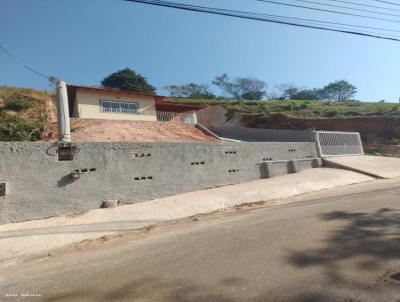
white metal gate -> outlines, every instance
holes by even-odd
[[[363,155],[364,153],[360,133],[356,132],[348,132],[326,131],[316,131],[316,135],[315,135],[317,147],[320,157],[346,156],[357,155]]]

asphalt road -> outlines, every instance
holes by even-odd
[[[0,301],[172,301],[182,302],[207,301],[303,301],[353,301],[400,301],[400,283],[389,277],[400,270],[400,182],[382,188],[373,183],[365,185],[365,192],[326,197],[322,194],[303,197],[303,201],[274,207],[260,206],[207,215],[124,234],[115,238],[106,237],[93,242],[87,242],[27,259],[21,262],[0,264]]]

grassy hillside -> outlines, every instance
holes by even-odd
[[[317,101],[285,100],[252,101],[236,100],[212,100],[190,99],[170,99],[182,102],[209,104],[219,104],[224,106],[234,114],[268,114],[281,113],[292,117],[311,118],[336,118],[359,117],[400,117],[400,104],[394,103],[377,103],[353,101],[341,102]]]
[[[40,139],[48,126],[49,115],[54,114],[54,107],[51,93],[47,91],[41,91],[27,88],[23,88],[0,86],[0,141],[34,141]]]

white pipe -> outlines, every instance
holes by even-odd
[[[58,141],[65,142],[71,142],[70,125],[69,109],[68,102],[68,98],[66,84],[63,80],[57,80],[55,84],[56,84],[56,89],[57,111],[58,137]]]

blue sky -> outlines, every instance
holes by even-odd
[[[346,79],[358,87],[357,100],[376,101],[383,99],[389,102],[398,102],[400,95],[400,42],[394,42],[327,32],[225,17],[194,13],[115,0],[71,0],[65,1],[43,0],[0,0],[0,43],[27,64],[48,75],[53,75],[75,84],[97,85],[107,74],[129,66],[143,75],[158,89],[158,93],[165,94],[164,86],[169,84],[200,83],[210,83],[215,76],[224,73],[234,76],[252,76],[263,80],[268,83],[271,92],[277,84],[291,83],[304,87],[321,87],[334,80]],[[178,0],[186,3],[267,13],[310,18],[389,28],[400,30],[400,23],[379,21],[321,13],[263,3],[251,0]],[[0,85],[7,85],[50,89],[49,84],[43,79],[27,71],[4,55],[0,54]],[[379,4],[371,0],[351,0],[360,3]],[[293,3],[293,0],[285,0],[282,2]]]

